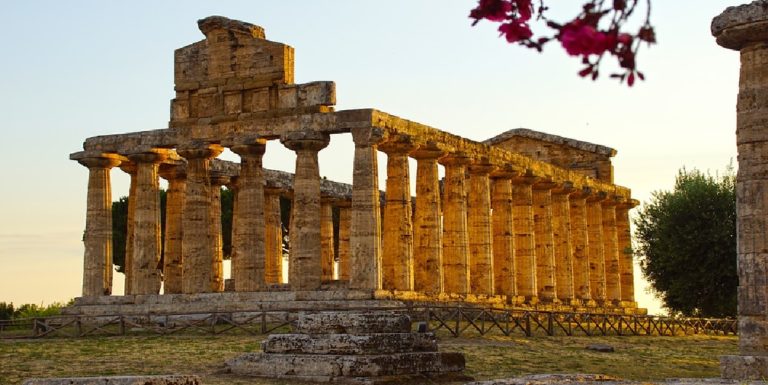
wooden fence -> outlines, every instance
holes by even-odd
[[[334,311],[362,312],[383,310],[410,314],[414,327],[458,337],[466,335],[577,336],[680,336],[697,334],[718,335],[737,335],[737,321],[733,319],[678,318],[616,314],[561,312],[477,308],[466,306],[410,306],[404,307],[331,309]],[[0,321],[0,338],[80,337],[151,334],[155,335],[240,333],[247,335],[262,335],[272,333],[288,333],[301,312],[311,313],[325,311],[321,309],[296,308],[283,310],[262,310],[227,312],[88,316],[63,316],[5,321]]]

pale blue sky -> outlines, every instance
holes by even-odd
[[[250,1],[70,1],[20,1],[4,3],[0,67],[0,109],[2,120],[4,181],[0,198],[0,301],[47,303],[66,300],[80,293],[87,170],[67,158],[90,136],[166,127],[173,90],[173,50],[202,39],[195,20],[211,15],[222,15],[264,26],[268,39],[289,44],[296,49],[296,83],[327,79],[337,82],[337,109],[375,108],[479,141],[512,128],[523,127],[611,146],[619,151],[614,161],[616,183],[632,188],[635,198],[648,201],[652,190],[670,188],[679,167],[720,170],[735,156],[735,107],[738,77],[738,54],[718,47],[709,33],[709,21],[732,1],[654,1],[653,19],[660,44],[640,52],[639,65],[648,78],[631,89],[604,78],[595,83],[575,76],[581,65],[553,44],[542,54],[507,44],[487,22],[473,28],[467,16],[475,1]],[[321,172],[332,179],[351,181],[349,141],[334,138],[331,148],[321,153]],[[292,171],[292,155],[270,144],[265,166]],[[126,194],[127,178],[118,171],[113,172],[114,198]],[[656,305],[641,297],[641,304],[654,309]],[[574,5],[551,1],[553,7]],[[601,70],[607,75],[613,63]]]

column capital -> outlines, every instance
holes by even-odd
[[[186,178],[186,169],[185,165],[181,164],[176,164],[162,163],[159,168],[159,175],[163,178],[167,180],[177,180]]]
[[[621,203],[621,198],[618,196],[614,195],[610,195],[606,197],[606,199],[601,202],[601,205],[605,207],[616,206]]]
[[[465,166],[471,164],[472,160],[468,155],[460,151],[450,153],[444,156],[437,161],[444,166]]]
[[[410,153],[410,156],[418,160],[427,159],[437,159],[441,157],[445,154],[445,151],[439,147],[435,142],[429,142],[421,145]]]
[[[134,163],[160,163],[164,161],[168,158],[169,154],[169,150],[165,149],[149,148],[150,149],[145,149],[135,152],[127,154],[129,160]]]
[[[551,190],[559,186],[559,183],[555,182],[548,178],[540,178],[540,180],[536,181],[533,185],[533,189],[536,190]]]
[[[217,157],[224,149],[221,145],[217,144],[198,142],[192,142],[177,146],[176,152],[182,157],[188,159],[211,158]]]
[[[90,169],[96,168],[105,169],[110,169],[117,166],[121,164],[122,162],[116,154],[103,154],[102,156],[94,157],[85,157],[77,159],[76,160],[78,163]]]
[[[256,138],[258,139],[249,140],[245,142],[237,143],[234,144],[230,147],[231,151],[237,154],[242,157],[252,155],[261,156],[265,153],[266,147],[266,140],[262,138]]]
[[[578,199],[584,199],[589,197],[593,194],[593,190],[591,188],[587,187],[583,187],[579,189],[575,189],[570,195],[571,198]]]
[[[231,178],[230,176],[214,172],[211,172],[210,179],[210,181],[211,185],[218,186],[222,186],[230,183],[231,182]]]
[[[529,175],[520,175],[512,178],[511,180],[513,184],[518,185],[533,185],[538,182],[541,178],[539,177],[528,174]]]
[[[492,172],[497,169],[497,166],[490,163],[486,160],[481,160],[475,162],[468,165],[468,172],[472,175],[484,175],[488,176]]]
[[[515,166],[508,164],[503,165],[499,165],[495,170],[490,173],[490,177],[496,179],[511,179],[518,176],[522,175],[522,170]]]
[[[587,202],[601,202],[607,199],[608,198],[608,194],[606,192],[602,191],[596,191],[587,197],[586,196]]]
[[[376,127],[358,127],[351,129],[351,133],[356,147],[369,147],[373,145],[376,145],[387,139],[388,134],[380,128]]]
[[[378,150],[384,152],[388,154],[397,154],[401,155],[408,154],[419,146],[417,145],[410,136],[406,135],[396,135],[390,137],[387,141],[381,142],[378,146]]]
[[[275,187],[265,186],[264,189],[264,194],[270,194],[283,196],[281,195],[285,194],[285,190]]]
[[[325,133],[313,131],[292,131],[282,135],[280,140],[283,145],[289,149],[295,151],[320,151],[328,145],[330,141],[329,135]]]
[[[733,7],[728,7],[719,15],[714,18],[711,23],[711,33],[716,39],[717,44],[725,48],[735,50],[739,50],[753,44],[768,42],[768,8],[764,1],[754,1],[751,3]]]
[[[568,181],[559,184],[555,187],[552,190],[552,194],[559,195],[569,195],[577,191],[572,182]]]

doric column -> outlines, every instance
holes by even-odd
[[[339,234],[338,239],[339,243],[338,248],[339,270],[339,280],[348,281],[350,276],[350,247],[351,213],[351,202],[347,201],[342,201],[338,203],[339,211]]]
[[[553,189],[551,193],[552,205],[552,225],[554,246],[556,289],[556,296],[561,302],[571,305],[577,305],[578,301],[575,300],[574,285],[574,275],[572,254],[571,235],[570,206],[569,195],[575,191],[570,183],[566,182]]]
[[[383,132],[377,129],[369,127],[351,129],[355,148],[353,167],[353,183],[350,243],[351,256],[350,261],[350,277],[349,288],[354,289],[376,290],[381,288],[381,241],[380,198],[378,184],[377,146],[383,140]]]
[[[591,282],[590,275],[589,250],[588,246],[589,236],[587,228],[587,205],[586,200],[591,194],[590,189],[584,189],[573,192],[569,197],[570,227],[573,273],[573,285],[576,298],[588,306],[595,306],[596,304],[592,298]]]
[[[536,269],[536,279],[539,299],[546,302],[552,302],[556,300],[555,262],[552,217],[552,208],[551,189],[557,185],[548,181],[542,181],[533,186],[532,196],[533,200],[534,230]]]
[[[212,263],[217,242],[213,224],[219,222],[221,218],[216,218],[211,215],[213,203],[211,199],[210,161],[223,151],[222,146],[210,144],[192,144],[177,149],[177,153],[187,160],[187,182],[184,199],[184,211],[182,215],[182,226],[183,238],[182,242],[183,266],[182,289],[183,293],[196,293],[211,292],[213,277]]]
[[[320,289],[322,273],[320,257],[318,252],[321,248],[320,180],[318,158],[318,152],[327,146],[330,139],[327,134],[311,131],[299,131],[286,134],[280,140],[288,148],[296,152],[296,161],[293,188],[292,219],[290,224],[289,281],[292,289],[299,291]]]
[[[402,136],[379,145],[379,150],[387,154],[386,203],[384,209],[382,255],[382,285],[384,289],[406,291],[413,290],[413,238],[412,213],[408,156],[409,152],[415,148],[409,137]]]
[[[126,224],[126,232],[125,249],[123,270],[124,274],[124,295],[130,295],[135,294],[133,290],[133,245],[134,233],[133,229],[134,221],[136,194],[136,165],[131,162],[127,161],[120,164],[120,169],[129,175],[130,179]]]
[[[321,250],[320,248],[322,279],[322,281],[330,281],[334,278],[333,274],[335,258],[334,247],[333,208],[332,200],[324,197],[321,199],[320,218]]]
[[[490,182],[489,175],[496,167],[483,161],[468,165],[469,176],[468,213],[467,222],[468,226],[469,260],[470,292],[474,294],[494,295],[494,276],[492,240],[491,208],[490,193]]]
[[[739,342],[739,356],[721,356],[721,373],[723,377],[744,380],[755,380],[768,378],[768,195],[768,90],[768,3],[764,1],[755,1],[749,4],[729,8],[712,20],[712,32],[718,44],[726,48],[740,51],[741,61],[737,107],[736,136],[738,155],[738,170],[736,186],[737,232],[737,261],[739,281],[738,294]]]
[[[160,290],[161,280],[159,261],[161,256],[161,247],[160,196],[158,170],[160,164],[167,156],[167,151],[154,149],[149,151],[127,155],[129,159],[136,164],[136,178],[135,211],[133,221],[133,246],[132,285],[134,294],[158,294]]]
[[[221,191],[222,187],[230,182],[230,178],[224,175],[213,173],[211,175],[211,204],[210,208],[211,226],[211,231],[214,238],[211,263],[212,275],[210,284],[212,292],[223,292],[225,288],[225,284],[223,266],[223,245],[221,199]]]
[[[629,211],[640,203],[636,200],[631,199],[620,203],[616,207],[616,217],[617,239],[619,254],[619,264],[622,307],[634,308],[638,306],[635,301],[634,288],[634,277],[633,252],[631,242],[631,237]]]
[[[454,153],[441,158],[439,162],[445,166],[443,218],[443,286],[445,293],[465,294],[469,293],[469,272],[468,259],[469,253],[467,215],[467,200],[466,167],[472,160],[463,153]]]
[[[241,157],[240,172],[237,179],[236,204],[233,211],[233,224],[232,245],[233,249],[232,264],[232,277],[234,281],[234,290],[240,292],[249,292],[262,290],[266,287],[265,236],[264,181],[262,165],[262,158],[266,148],[266,141],[262,139],[257,139],[250,143],[243,143],[234,146],[230,149]]]
[[[602,202],[603,245],[605,265],[606,299],[608,304],[615,306],[620,306],[621,298],[620,273],[620,257],[618,245],[618,240],[616,210],[617,200],[610,198]]]
[[[523,297],[528,303],[533,304],[538,302],[537,292],[534,225],[533,210],[533,191],[532,186],[539,178],[531,176],[520,176],[512,179],[513,189],[513,214],[515,241],[515,264],[517,288],[518,295]]]
[[[121,163],[117,155],[104,154],[100,156],[75,159],[81,164],[87,167],[89,171],[85,233],[83,238],[84,244],[84,264],[82,296],[93,296],[110,295],[112,286],[112,200],[111,191],[110,170]]]
[[[412,152],[411,156],[417,160],[415,216],[414,221],[414,290],[430,294],[437,294],[443,292],[442,247],[440,186],[439,181],[437,160],[445,153],[433,144],[427,144]]]
[[[265,236],[264,240],[265,250],[265,282],[268,284],[274,284],[283,283],[282,266],[283,255],[282,234],[282,225],[280,203],[280,190],[268,188],[264,189],[264,214]]]
[[[587,197],[586,203],[587,231],[587,250],[589,259],[590,273],[590,286],[592,299],[596,301],[601,306],[605,306],[606,295],[605,266],[602,217],[602,202],[606,197],[606,193],[600,192]]]
[[[163,253],[163,294],[173,294],[182,293],[183,262],[182,255],[182,242],[183,236],[182,221],[184,197],[186,185],[186,172],[183,166],[165,164],[160,166],[159,175],[168,181],[168,187],[166,195],[165,235]]]
[[[517,301],[517,292],[515,272],[515,264],[513,206],[513,199],[511,178],[518,174],[511,170],[497,170],[491,175],[493,178],[491,184],[492,190],[491,199],[493,230],[492,242],[494,277],[494,294],[507,296],[507,301],[513,303]]]

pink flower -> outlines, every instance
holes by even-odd
[[[609,50],[613,50],[617,44],[616,36],[598,31],[592,26],[581,22],[581,20],[575,20],[562,27],[558,38],[568,54],[573,56],[594,54],[599,55]]]
[[[513,43],[522,40],[529,39],[533,34],[528,25],[524,22],[517,20],[513,20],[507,23],[500,25],[498,29],[501,34],[505,36],[506,40],[510,43]]]
[[[512,11],[512,5],[510,0],[479,0],[478,6],[475,9],[471,10],[469,17],[473,18],[477,21],[484,18],[491,21],[498,22],[504,21],[507,17],[507,14]]]
[[[524,22],[530,20],[532,16],[533,8],[531,0],[515,0],[519,16],[520,16],[520,20]]]

